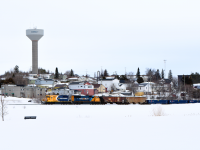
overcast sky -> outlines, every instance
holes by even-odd
[[[200,0],[69,0],[1,0],[0,5],[0,25],[1,29],[0,38],[0,75],[6,71],[12,69],[17,64],[20,70],[25,71],[29,71],[32,65],[32,46],[31,42],[26,35],[26,30],[35,26],[39,29],[44,29],[44,35],[39,42],[39,66],[54,72],[57,66],[59,71],[63,73],[68,70],[73,69],[77,74],[81,75],[86,74],[86,70],[91,76],[102,67],[103,69],[107,69],[110,74],[116,71],[119,74],[124,74],[126,66],[126,71],[136,73],[138,67],[140,68],[141,74],[145,73],[146,68],[164,69],[164,60],[166,60],[166,74],[171,68],[173,75],[189,74],[192,72],[200,72],[199,62],[200,52]]]

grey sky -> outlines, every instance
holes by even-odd
[[[56,67],[63,73],[67,70],[74,69],[75,73],[82,75],[85,74],[87,69],[88,73],[93,76],[94,72],[102,68],[107,69],[110,74],[115,71],[119,74],[123,74],[126,66],[127,72],[133,71],[135,74],[139,66],[142,74],[143,74],[147,68],[164,69],[163,59],[167,59],[167,73],[170,68],[174,75],[181,74],[188,74],[192,72],[200,72],[198,60],[199,60],[200,40],[200,0],[97,0],[30,0],[2,0],[0,6],[0,17],[1,21],[0,48],[1,53],[0,62],[0,75],[18,64],[20,70],[28,71],[32,64],[32,52],[31,41],[26,37],[25,30],[36,25],[38,29],[44,29],[44,36],[39,42],[39,66],[54,72]]]

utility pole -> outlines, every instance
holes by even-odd
[[[185,81],[185,74],[184,76],[184,85],[185,91],[186,93]]]
[[[165,76],[166,72],[165,74],[166,68],[166,61],[168,60],[164,60],[164,79],[165,77]]]

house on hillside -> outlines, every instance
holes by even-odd
[[[53,90],[52,89],[52,93],[58,95],[70,95],[74,94],[74,90],[71,90],[66,88],[60,87],[61,88],[57,88]]]
[[[86,95],[94,95],[94,86],[88,82],[71,82],[69,85],[69,89],[74,90],[82,91],[81,92],[81,94]]]
[[[103,84],[91,84],[95,87],[93,88],[99,92],[94,94],[103,93],[107,92],[107,90]]]
[[[127,75],[127,79],[134,81],[137,81],[137,76],[135,75]],[[149,78],[149,76],[145,75],[140,75],[140,77],[142,77],[144,81],[144,82],[148,82]]]
[[[79,78],[77,77],[70,77],[66,79],[68,80],[66,81],[72,82],[79,81]]]
[[[54,85],[54,80],[52,79],[43,79],[39,78],[35,81],[35,85],[39,87],[46,88],[55,86]]]
[[[69,87],[65,84],[56,84],[54,88],[54,89],[61,88],[65,88]]]
[[[113,79],[103,79],[98,81],[98,84],[100,84],[104,85],[108,92],[113,91],[119,90],[124,91],[126,90],[126,86],[122,83],[120,83],[120,80],[112,78]]]
[[[148,94],[152,93],[153,90],[152,90],[155,86],[153,85],[156,85],[152,82],[142,82],[144,83],[137,84],[137,88],[138,86],[137,91],[138,92],[145,92],[143,93]]]

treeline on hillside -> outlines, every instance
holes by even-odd
[[[28,79],[23,77],[27,76],[27,78],[29,73],[27,72],[23,72],[19,70],[19,66],[16,65],[14,68],[9,71],[6,71],[4,75],[1,77],[5,79],[6,80],[0,80],[0,86],[3,84],[10,84],[23,85],[27,85],[28,83]]]

